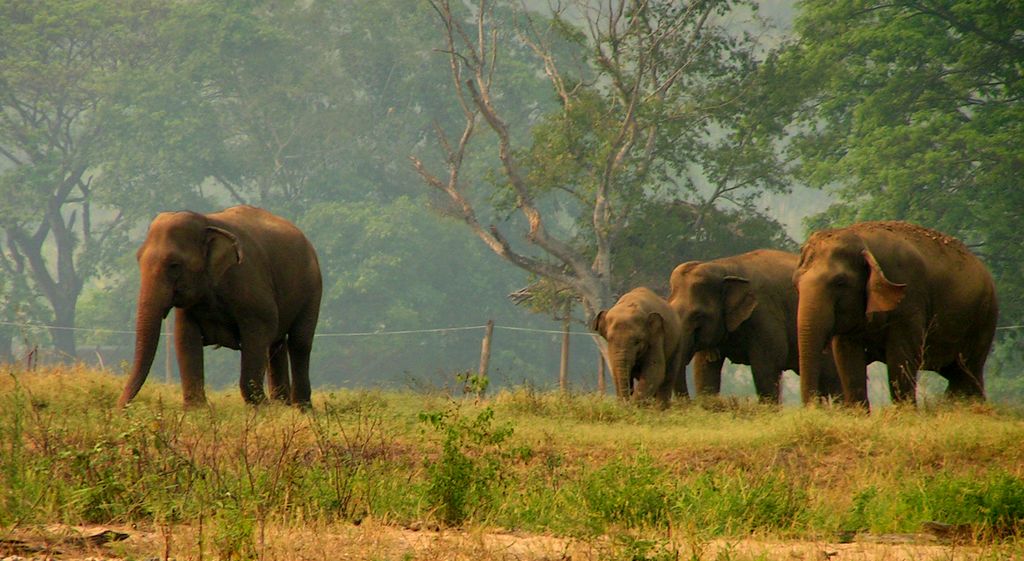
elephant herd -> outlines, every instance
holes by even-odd
[[[983,264],[958,239],[906,222],[876,221],[812,233],[798,255],[774,250],[760,250],[706,262],[684,262],[672,270],[667,300],[642,286],[623,295],[614,306],[597,314],[591,325],[608,343],[608,358],[618,396],[640,401],[654,399],[664,407],[673,393],[688,398],[684,367],[692,361],[697,394],[714,394],[719,392],[723,360],[750,366],[758,396],[765,401],[779,401],[781,372],[791,369],[799,375],[802,403],[842,396],[847,404],[868,406],[866,365],[877,360],[887,364],[891,398],[896,402],[913,402],[918,370],[933,370],[948,380],[947,396],[959,398],[984,398],[983,368],[994,336],[998,311],[993,279]]]
[[[878,360],[887,363],[891,395],[896,402],[915,399],[917,370],[934,370],[947,379],[949,396],[984,398],[983,368],[996,328],[997,306],[993,280],[983,264],[959,241],[938,232],[904,222],[881,221],[816,232],[804,244],[799,255],[766,249],[706,262],[685,262],[672,270],[667,300],[642,286],[623,295],[614,306],[597,314],[591,325],[608,343],[608,355],[618,396],[667,404],[672,394],[689,397],[684,367],[692,361],[697,394],[718,393],[724,359],[750,366],[759,398],[778,401],[781,372],[791,369],[800,375],[802,402],[842,395],[847,403],[867,405],[866,364]],[[186,212],[161,213],[154,219],[137,254],[141,275],[133,366],[118,404],[123,407],[139,393],[153,363],[163,318],[175,308],[174,339],[186,407],[206,403],[202,346],[224,346],[241,351],[240,391],[247,403],[263,402],[265,372],[272,398],[306,407],[310,402],[309,358],[321,300],[322,278],[315,250],[300,230],[288,221],[255,207],[240,206],[209,214]]]

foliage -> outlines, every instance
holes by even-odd
[[[75,341],[70,328],[75,326],[75,306],[87,280],[106,271],[106,262],[124,250],[129,224],[122,205],[100,208],[107,186],[99,179],[106,149],[120,140],[106,111],[122,78],[149,64],[155,47],[150,39],[153,21],[164,13],[159,4],[145,0],[134,0],[114,4],[92,0],[77,0],[68,2],[6,2],[0,10],[0,132],[0,228],[4,250],[0,255],[0,265],[6,274],[24,277],[23,282],[51,308],[41,319],[60,327],[50,332],[56,348],[68,358],[75,356]],[[18,303],[9,303],[4,316],[18,315]]]
[[[796,23],[797,39],[776,78],[798,93],[802,104],[795,122],[799,133],[792,143],[793,155],[800,159],[799,176],[814,186],[834,189],[840,199],[831,209],[807,222],[812,229],[867,219],[907,219],[961,237],[988,264],[997,279],[1003,323],[1018,323],[1024,312],[1024,285],[1018,272],[1024,257],[1024,233],[1014,224],[1024,205],[1024,190],[1020,189],[1020,170],[1024,163],[1024,75],[1018,62],[1024,54],[1024,39],[1019,32],[1024,10],[1019,2],[996,0],[983,2],[935,0],[882,2],[847,0],[803,2]]]
[[[514,430],[509,426],[492,426],[494,410],[486,407],[474,417],[464,417],[456,407],[445,411],[426,412],[419,414],[419,419],[442,437],[442,451],[437,461],[427,461],[427,481],[426,498],[445,524],[458,525],[487,509],[504,488],[505,480],[505,463],[511,458],[512,452],[503,446]]]
[[[713,1],[686,5],[675,2],[628,2],[598,6],[587,2],[568,3],[549,15],[510,11],[506,2],[483,3],[471,13],[448,1],[433,2],[446,40],[453,86],[452,100],[465,113],[462,131],[440,131],[436,144],[443,149],[444,173],[433,172],[419,156],[413,160],[424,181],[447,203],[446,212],[460,218],[493,252],[547,284],[546,292],[569,291],[581,301],[587,316],[612,303],[614,293],[628,284],[621,269],[644,268],[637,276],[651,279],[650,258],[636,259],[624,267],[618,262],[639,249],[623,237],[630,224],[644,230],[641,211],[647,203],[681,198],[698,207],[700,218],[723,206],[740,211],[718,215],[743,221],[764,192],[785,190],[780,167],[774,164],[774,145],[762,112],[750,110],[748,95],[764,47],[754,35],[729,27],[729,17],[755,8],[751,2]],[[521,75],[524,63],[509,37],[533,51],[535,73],[543,72],[549,80],[549,96],[558,106],[540,105],[527,122],[511,118],[519,100],[505,95],[506,79]],[[672,255],[673,233],[694,229],[695,221],[677,220],[664,226],[668,234],[645,237],[649,255]],[[490,183],[481,186],[465,176],[463,162],[469,156],[490,158]],[[478,146],[484,124],[496,137],[497,145]],[[563,304],[552,297],[550,314],[559,312]],[[770,232],[759,244],[771,244],[780,232]],[[466,32],[469,24],[484,32]],[[520,233],[527,243],[516,243]]]

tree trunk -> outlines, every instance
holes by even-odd
[[[77,351],[75,337],[76,298],[58,298],[53,303],[55,315],[55,326],[49,330],[60,361],[66,363],[74,363],[77,359]]]

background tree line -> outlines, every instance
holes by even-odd
[[[546,4],[497,1],[483,3],[224,0],[205,2],[49,0],[5,2],[0,10],[0,321],[50,324],[53,347],[75,357],[77,342],[102,342],[104,334],[75,334],[67,326],[130,328],[137,275],[133,255],[147,222],[159,211],[186,208],[205,212],[241,202],[265,207],[294,221],[307,232],[320,253],[326,280],[321,332],[388,331],[498,322],[549,328],[571,303],[575,320],[584,320],[637,283],[663,289],[674,264],[765,247],[796,248],[804,232],[782,224],[781,199],[814,228],[869,218],[906,218],[963,237],[998,276],[1004,325],[1020,323],[1022,242],[1015,220],[1024,209],[1024,193],[1017,184],[1022,167],[1020,54],[1024,13],[1011,2],[801,2],[701,1],[564,1],[555,12]],[[458,362],[479,352],[479,338],[441,335],[412,345],[381,338],[338,347],[320,359],[321,381],[364,383]],[[539,379],[552,365],[525,339],[502,348],[516,379]],[[798,183],[829,192],[832,203],[823,213],[787,194]],[[1008,368],[1022,348],[1015,331],[1005,331],[994,361]],[[0,350],[9,356],[20,328],[2,324]]]

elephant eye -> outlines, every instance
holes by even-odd
[[[169,277],[175,278],[181,275],[182,269],[182,264],[178,262],[172,262],[168,264],[166,270]]]

